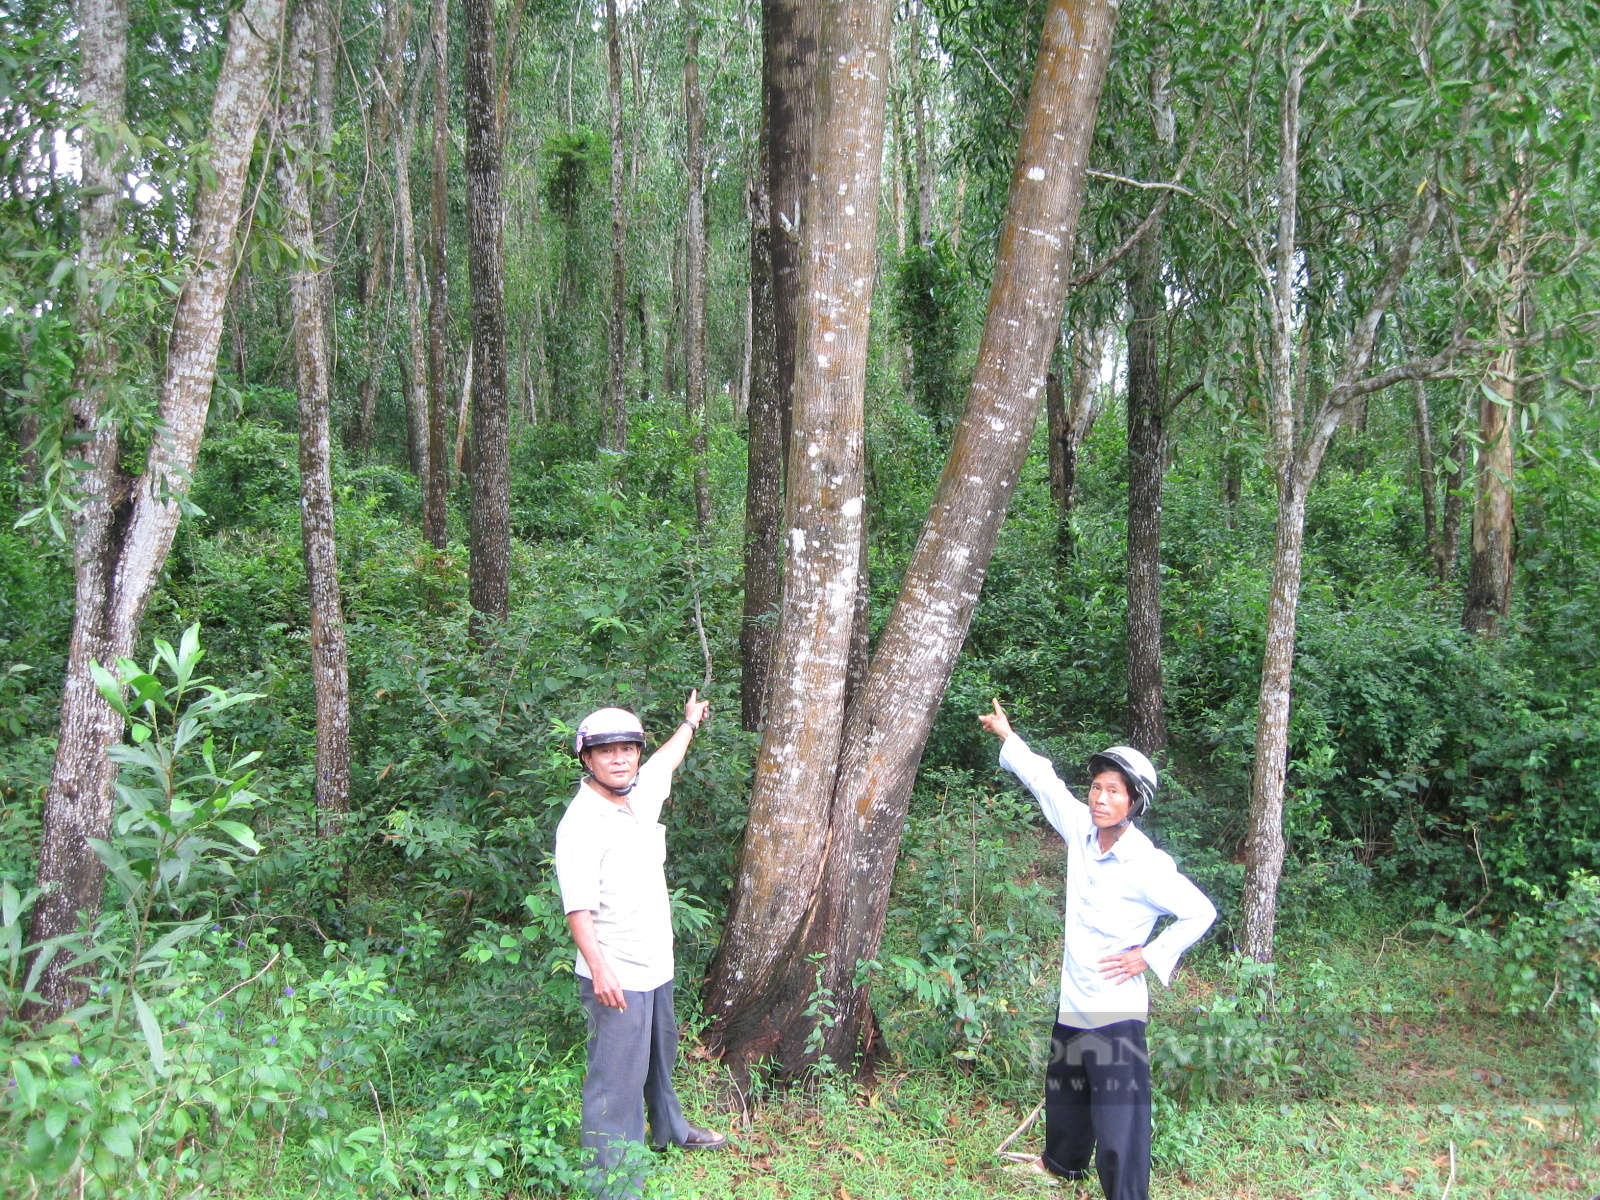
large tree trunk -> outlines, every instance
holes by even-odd
[[[820,24],[825,6],[812,0],[763,0],[764,82],[768,121],[768,157],[772,230],[773,319],[775,332],[775,376],[785,460],[790,442],[801,292],[802,241],[808,213],[806,205],[816,131],[814,117]]]
[[[410,167],[417,110],[420,87],[413,89],[410,102],[396,130],[395,159],[395,201],[408,333],[407,388],[408,445],[412,469],[425,490],[430,479],[429,388],[427,365],[427,339],[422,310],[421,285],[417,259],[410,177]]]
[[[706,360],[706,232],[704,208],[704,171],[705,163],[703,98],[699,81],[699,15],[693,3],[684,4],[685,36],[684,102],[686,126],[687,202],[686,206],[685,407],[690,428],[695,508],[698,528],[703,532],[709,529],[712,518],[707,466]]]
[[[279,131],[280,152],[277,175],[283,196],[285,232],[289,244],[301,257],[290,281],[298,397],[301,516],[304,561],[308,586],[311,660],[316,712],[314,800],[321,835],[333,832],[338,816],[349,811],[349,700],[346,643],[335,541],[330,438],[330,363],[325,325],[325,266],[318,267],[311,211],[312,167],[322,143],[313,136],[311,93],[319,38],[325,39],[332,19],[323,0],[299,0],[294,13],[286,59]]]
[[[1058,361],[1047,378],[1046,394],[1051,496],[1057,510],[1057,556],[1064,562],[1072,556],[1075,540],[1074,516],[1079,482],[1082,447],[1102,407],[1102,393],[1098,386],[1103,330],[1079,327],[1073,329],[1065,355],[1070,372],[1070,384],[1064,388]]]
[[[625,451],[627,428],[626,364],[627,297],[626,290],[626,167],[623,135],[622,52],[616,0],[605,0],[605,15],[607,46],[610,155],[611,257],[611,288],[608,331],[608,403],[604,421],[604,444],[618,453]]]
[[[1163,755],[1167,741],[1161,643],[1160,532],[1165,455],[1164,402],[1159,352],[1166,308],[1161,277],[1162,249],[1158,221],[1130,255],[1127,282],[1131,314],[1127,330],[1127,422],[1129,486],[1128,497],[1126,638],[1128,737],[1131,744],[1153,758]]]
[[[121,720],[99,694],[90,675],[90,663],[110,664],[132,653],[145,607],[167,557],[192,476],[207,415],[233,261],[242,192],[266,99],[283,16],[283,0],[248,0],[231,20],[207,130],[210,152],[197,197],[188,246],[193,264],[176,301],[156,415],[164,436],[152,441],[143,474],[134,482],[118,474],[115,454],[102,457],[98,435],[81,450],[91,467],[81,475],[84,498],[75,533],[76,600],[54,766],[43,812],[37,882],[44,891],[34,910],[31,937],[35,942],[74,932],[82,914],[91,920],[100,910],[104,871],[85,839],[109,837],[114,769],[107,751],[121,736]],[[89,69],[80,99],[100,113],[121,115],[127,12],[119,3],[84,4],[80,30],[83,51],[99,69]],[[99,266],[115,227],[115,165],[96,150],[85,156],[85,180],[100,171],[111,202],[102,211],[91,198],[84,257]],[[75,989],[62,956],[50,963],[39,982],[46,1016],[72,1004]],[[88,389],[75,400],[74,422],[85,433],[103,430],[96,390]]]
[[[448,498],[450,486],[449,426],[451,411],[447,344],[449,313],[447,231],[448,221],[448,22],[449,0],[434,0],[430,29],[433,82],[429,236],[428,245],[429,294],[428,333],[428,471],[424,497],[424,533],[431,546],[443,550],[448,543]]]
[[[855,621],[863,520],[863,407],[884,125],[884,71],[893,0],[830,0],[823,8],[812,180],[804,201],[807,220],[785,516],[789,536],[767,718],[756,770],[742,859],[728,923],[708,985],[706,1009],[714,1015],[713,1044],[726,1051],[738,1070],[772,1049],[777,1033],[763,1007],[769,984],[787,973],[786,953],[811,904],[828,839],[828,814],[844,717],[845,687]]]
[[[774,718],[769,718],[768,743],[789,748],[785,763],[795,781],[786,808],[751,812],[738,895],[782,896],[784,905],[748,903],[735,906],[708,992],[711,1043],[738,1072],[770,1056],[788,1072],[803,1069],[821,1053],[842,1064],[877,1051],[866,989],[856,981],[857,964],[877,957],[896,855],[916,768],[959,651],[1038,416],[1049,360],[1059,324],[1094,125],[1115,18],[1114,0],[1057,0],[1047,12],[974,378],[933,503],[867,676],[851,703],[842,734],[821,745],[790,738],[773,744]],[[832,120],[818,120],[818,164],[825,162]],[[791,450],[791,489],[806,457],[799,442]],[[816,992],[828,998],[824,1022],[807,1013]],[[818,204],[832,198],[820,187],[809,198]],[[810,218],[823,224],[821,207]]]
[[[764,120],[759,163],[750,187],[750,267],[751,355],[748,418],[744,562],[744,604],[741,628],[741,719],[746,731],[759,730],[763,716],[777,605],[781,586],[782,426],[776,387],[771,247],[772,237],[766,156],[767,136]]]
[[[509,536],[509,431],[506,371],[501,131],[497,101],[496,30],[494,0],[464,0],[466,35],[466,170],[471,332],[473,341],[471,511],[469,580],[475,638],[482,642],[484,618],[504,618],[508,608]]]

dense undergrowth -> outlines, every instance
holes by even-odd
[[[338,464],[338,536],[351,642],[354,813],[331,838],[317,838],[309,798],[312,718],[293,442],[280,394],[261,393],[208,435],[188,518],[145,626],[155,640],[121,673],[135,680],[105,912],[90,941],[55,950],[87,956],[88,1008],[37,1034],[19,1022],[29,887],[72,595],[66,553],[34,530],[0,533],[0,961],[9,1074],[0,1101],[0,1184],[8,1194],[178,1195],[200,1186],[227,1194],[561,1194],[575,1178],[581,1023],[549,862],[554,826],[574,786],[569,729],[588,708],[620,701],[661,730],[705,670],[693,613],[701,600],[717,711],[685,763],[667,818],[684,1017],[697,1030],[694,985],[712,950],[731,883],[755,738],[736,729],[742,439],[723,425],[710,454],[721,520],[695,535],[675,405],[641,406],[623,459],[558,426],[523,430],[515,447],[513,610],[485,654],[467,652],[464,516],[446,552],[420,538],[416,481],[391,465]],[[1486,645],[1459,632],[1457,590],[1428,581],[1405,464],[1375,407],[1372,427],[1313,492],[1294,710],[1280,967],[1267,969],[1230,953],[1273,509],[1264,477],[1228,505],[1205,456],[1178,457],[1168,478],[1164,602],[1173,770],[1149,825],[1224,911],[1153,1025],[1164,1177],[1224,1190],[1219,1155],[1255,1136],[1310,1163],[1384,1137],[1360,1105],[1430,1104],[1421,1133],[1466,1148],[1512,1104],[1563,1137],[1592,1137],[1600,1008],[1600,674],[1596,671],[1600,484],[1529,465],[1518,611],[1508,636]],[[1122,444],[1109,416],[1090,439],[1072,560],[1059,561],[1041,454],[1030,461],[919,779],[873,993],[895,1064],[863,1092],[838,1075],[741,1118],[742,1154],[707,1164],[670,1156],[656,1186],[676,1195],[896,1195],[864,1147],[952,1179],[942,1196],[1005,1190],[984,1151],[1031,1107],[1059,957],[1059,858],[1024,796],[999,773],[970,716],[995,694],[1070,780],[1085,754],[1122,734]],[[873,614],[885,618],[941,457],[937,423],[888,401],[872,413]],[[1394,1047],[1410,1037],[1463,1060],[1434,1092],[1392,1093]],[[1370,1150],[1360,1187],[1420,1183],[1393,1154]],[[827,1192],[792,1172],[854,1145]],[[1345,1112],[1355,1132],[1335,1149],[1323,1112]],[[691,1087],[710,1105],[714,1068],[696,1064]],[[1474,1070],[1502,1083],[1473,1094]]]

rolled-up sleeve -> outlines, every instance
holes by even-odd
[[[596,913],[600,907],[600,870],[603,851],[601,840],[579,822],[568,823],[564,819],[557,831],[554,860],[564,913],[586,910]]]
[[[1045,817],[1063,838],[1071,838],[1074,828],[1087,813],[1086,807],[1074,797],[1063,781],[1058,777],[1048,759],[1031,751],[1022,738],[1014,733],[1001,745],[999,764],[1012,772],[1035,797]]]
[[[1150,871],[1145,883],[1146,900],[1153,906],[1173,916],[1175,920],[1161,935],[1144,947],[1143,956],[1148,966],[1166,987],[1181,955],[1211,927],[1217,915],[1214,905],[1195,884],[1179,872],[1169,856],[1162,854],[1163,862]]]

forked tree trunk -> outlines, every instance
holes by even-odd
[[[1160,541],[1163,479],[1165,464],[1164,398],[1161,374],[1160,343],[1164,325],[1165,307],[1161,269],[1162,245],[1158,220],[1128,257],[1127,285],[1131,314],[1127,330],[1127,422],[1129,486],[1128,490],[1126,643],[1128,736],[1130,744],[1156,759],[1164,753],[1167,741],[1161,642]]]
[[[91,466],[80,476],[85,499],[75,527],[75,607],[54,764],[43,815],[36,883],[45,890],[33,912],[31,938],[36,942],[74,932],[82,915],[92,920],[100,910],[105,871],[85,839],[109,837],[114,771],[107,749],[121,738],[121,720],[98,693],[88,668],[94,661],[108,666],[133,652],[145,606],[167,557],[192,476],[206,420],[222,330],[242,196],[256,134],[266,102],[284,11],[283,0],[249,0],[231,19],[208,126],[208,171],[201,179],[187,245],[193,264],[177,298],[160,389],[157,419],[165,435],[152,441],[142,475],[133,481],[118,474],[116,456],[99,457],[98,437],[80,449]],[[82,100],[105,115],[121,114],[126,40],[126,8],[87,3],[80,9],[82,49],[99,68],[86,71]],[[109,201],[102,210],[91,200],[84,257],[99,265],[114,229],[118,182],[107,182]],[[73,1002],[75,989],[63,956],[48,965],[38,985],[44,1002],[39,1017],[59,1013]],[[89,387],[75,399],[74,421],[84,433],[102,429],[98,390]],[[111,177],[115,163],[97,150],[85,158],[85,178]]]
[[[604,422],[604,444],[618,453],[625,451],[627,428],[626,366],[627,299],[626,288],[626,167],[623,136],[622,51],[616,0],[605,0],[605,15],[607,46],[610,155],[611,287],[608,332],[608,402]]]
[[[708,983],[706,1009],[714,1014],[713,1041],[739,1070],[771,1051],[779,1032],[762,1008],[770,986],[785,977],[793,939],[811,906],[828,839],[828,811],[837,765],[857,599],[863,520],[863,405],[882,155],[886,58],[893,0],[829,0],[822,8],[816,131],[811,183],[804,202],[807,216],[785,516],[789,533],[768,711],[750,804],[745,843],[729,921]]]
[[[508,608],[509,536],[509,430],[506,368],[502,186],[502,140],[497,101],[496,28],[494,0],[464,0],[466,39],[466,156],[470,318],[473,344],[471,506],[469,583],[475,641],[482,645],[485,618],[504,618]]]
[[[1035,426],[1061,313],[1096,114],[1115,20],[1115,0],[1060,0],[1047,11],[972,388],[929,514],[865,681],[851,702],[843,730],[826,743],[772,738],[777,702],[763,749],[786,749],[784,764],[794,782],[786,808],[752,811],[736,902],[708,989],[709,1041],[738,1073],[771,1058],[783,1071],[798,1072],[824,1055],[843,1065],[871,1058],[878,1049],[866,989],[856,981],[857,964],[877,957],[897,851],[916,768],[970,622],[984,575]],[[821,176],[835,121],[819,119],[817,173]],[[791,489],[797,488],[805,454],[799,441],[791,450]],[[779,643],[792,636],[786,604]],[[833,198],[821,186],[809,197],[819,204]],[[823,208],[810,210],[817,227],[825,224]]]
[[[1337,379],[1321,401],[1301,412],[1293,351],[1300,298],[1296,286],[1301,95],[1305,60],[1296,52],[1287,56],[1287,73],[1280,105],[1280,159],[1276,193],[1276,241],[1271,269],[1261,268],[1271,330],[1268,372],[1272,459],[1277,482],[1278,514],[1255,733],[1255,758],[1240,910],[1240,948],[1263,963],[1273,958],[1278,887],[1285,855],[1282,819],[1287,770],[1291,688],[1303,551],[1306,498],[1334,432],[1375,389],[1364,381],[1382,319],[1434,223],[1440,195],[1432,179],[1425,175],[1409,225],[1392,249],[1386,271],[1368,304],[1351,329]]]
[[[321,139],[315,137],[311,108],[317,41],[326,38],[331,16],[322,0],[300,0],[295,9],[283,71],[284,87],[278,131],[280,153],[276,172],[283,198],[286,239],[301,259],[289,282],[294,327],[303,554],[308,586],[311,661],[316,713],[314,800],[319,834],[333,833],[339,816],[349,811],[349,699],[346,643],[334,532],[334,509],[331,476],[330,414],[331,393],[324,278],[328,269],[318,265],[311,210],[312,166],[321,153]]]
[[[428,341],[428,471],[424,497],[424,531],[428,542],[437,549],[444,549],[448,541],[448,499],[450,484],[449,425],[451,413],[447,345],[449,315],[447,234],[448,230],[448,22],[449,0],[434,0],[429,33],[433,74],[432,126],[428,255],[429,285]]]
[[[751,352],[748,418],[744,561],[744,603],[740,640],[741,662],[741,719],[747,732],[761,728],[781,578],[782,540],[778,533],[782,514],[782,426],[776,387],[771,246],[771,209],[767,177],[766,132],[763,120],[760,160],[750,188],[750,268]]]
[[[420,87],[414,87],[405,113],[396,129],[395,160],[395,201],[407,322],[407,405],[409,453],[412,469],[425,490],[429,480],[429,385],[427,367],[427,338],[422,309],[421,285],[417,259],[410,177],[410,165]]]
[[[706,232],[704,208],[704,169],[705,165],[703,100],[699,80],[699,15],[693,2],[684,4],[685,36],[684,100],[686,127],[686,171],[687,179],[685,281],[685,407],[691,433],[691,453],[695,509],[698,527],[703,532],[709,529],[712,519],[707,464],[706,360]]]

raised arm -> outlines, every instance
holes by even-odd
[[[996,697],[993,701],[993,712],[979,715],[979,723],[1001,741],[1000,764],[1017,776],[1035,797],[1045,817],[1063,838],[1074,836],[1075,829],[1088,819],[1088,808],[1077,800],[1055,773],[1049,760],[1032,752],[1020,736],[1015,733],[1005,712]]]
[[[681,764],[700,723],[707,719],[711,713],[709,701],[699,700],[697,689],[693,689],[684,707],[684,720],[669,739],[658,748],[648,761],[649,767],[669,774]]]

